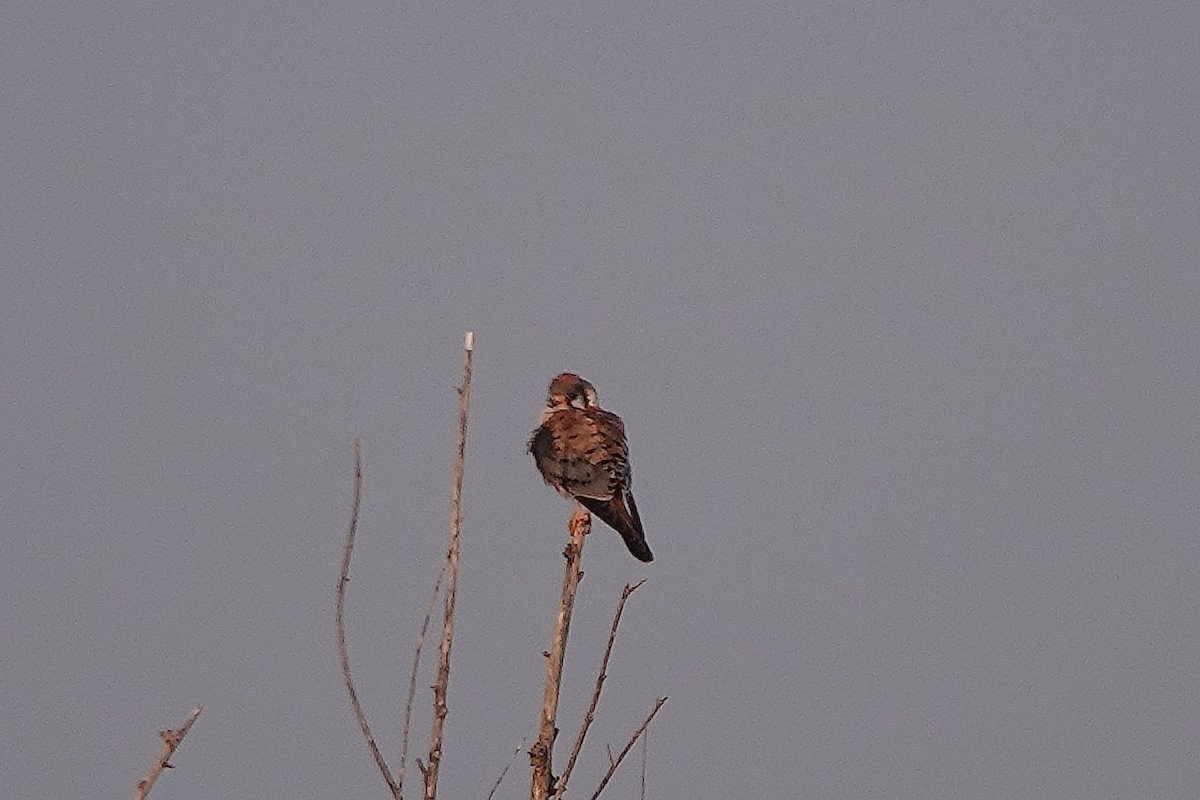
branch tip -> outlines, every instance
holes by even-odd
[[[155,782],[161,773],[167,769],[173,769],[174,765],[170,763],[170,759],[186,736],[195,721],[203,710],[203,706],[197,706],[188,716],[180,728],[160,731],[159,736],[164,741],[158,757],[145,776],[136,785],[134,796],[134,800],[145,800]]]

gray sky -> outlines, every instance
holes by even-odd
[[[1199,440],[1200,13],[1193,4],[1085,2],[974,8],[965,3],[683,4],[301,3],[9,3],[0,17],[0,520],[0,770],[10,797],[125,797],[158,748],[155,732],[206,706],[155,797],[384,797],[338,679],[332,624],[333,592],[350,497],[351,439],[363,439],[367,494],[350,592],[351,650],[379,734],[393,753],[408,653],[444,541],[461,333],[478,332],[456,657],[442,786],[446,797],[482,798],[513,750],[534,728],[569,506],[543,485],[524,449],[549,377],[566,368],[583,373],[627,424],[653,565],[636,564],[613,532],[599,528],[587,548],[561,738],[573,736],[621,584],[648,577],[630,604],[590,750],[573,783],[584,792],[660,693],[671,697],[651,731],[649,796],[661,798],[789,797],[1038,800],[1193,797],[1200,782]],[[525,795],[529,768],[521,755],[501,796]],[[634,768],[619,774],[612,796],[630,796]]]

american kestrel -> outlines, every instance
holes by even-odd
[[[623,422],[617,415],[600,408],[595,388],[587,381],[573,373],[566,372],[554,377],[549,386],[546,408],[539,415],[539,425],[529,441],[529,450],[545,482],[563,496],[577,501],[620,534],[634,557],[644,562],[652,562],[653,556],[646,542],[635,502],[630,490],[632,478]]]

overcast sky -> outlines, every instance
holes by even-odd
[[[0,775],[11,798],[127,797],[158,749],[156,734],[202,702],[206,709],[153,794],[163,799],[387,796],[349,711],[335,656],[332,601],[351,494],[351,440],[364,443],[365,502],[349,597],[350,645],[364,699],[388,753],[398,750],[398,708],[411,648],[444,543],[463,331],[477,331],[458,623],[442,796],[481,800],[521,740],[534,734],[569,505],[544,486],[524,448],[551,376],[567,368],[585,376],[627,424],[638,502],[656,562],[642,566],[601,526],[588,542],[559,738],[572,739],[622,584],[648,578],[629,604],[591,744],[572,783],[583,794],[660,694],[671,697],[650,730],[649,798],[1193,798],[1200,786],[1200,257],[1200,10],[1192,3],[650,3],[23,2],[0,11]],[[520,755],[498,797],[525,797],[529,762]],[[635,796],[637,765],[618,774],[609,797]],[[429,694],[422,678],[417,742],[425,742]]]

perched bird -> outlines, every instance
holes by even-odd
[[[549,386],[546,408],[539,415],[539,424],[529,442],[529,450],[545,482],[563,496],[577,501],[620,534],[634,557],[644,562],[653,561],[630,488],[632,476],[623,422],[617,415],[600,408],[596,391],[593,385],[576,374],[565,372],[553,378]]]

